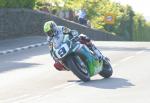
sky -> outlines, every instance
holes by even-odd
[[[150,21],[150,0],[113,0],[111,1],[120,2],[122,4],[130,4],[128,5],[132,6],[133,10],[139,13],[143,14],[143,16],[144,16],[146,20]]]

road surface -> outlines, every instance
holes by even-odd
[[[48,46],[43,46],[29,49],[3,55],[0,55],[0,103],[150,103],[150,58],[150,42],[116,42],[112,41],[104,42],[103,41],[99,42],[96,41],[95,43],[97,47],[101,50],[103,54],[111,58],[111,62],[114,70],[114,73],[112,77],[108,79],[104,79],[98,75],[92,77],[90,82],[85,83],[81,81],[74,75],[70,72],[63,72],[65,71],[60,72],[56,70],[52,67],[54,62],[49,54]],[[44,37],[25,37],[23,38],[0,41],[0,51],[16,48],[36,43],[45,41]]]

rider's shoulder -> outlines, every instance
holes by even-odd
[[[58,26],[58,28],[63,30],[65,27],[63,26]]]

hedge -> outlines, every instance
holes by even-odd
[[[36,0],[0,0],[0,8],[29,8],[30,9],[34,8]]]

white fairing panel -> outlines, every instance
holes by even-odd
[[[65,55],[69,52],[69,48],[67,44],[65,44],[61,45],[57,50],[56,48],[55,53],[58,58],[63,58],[61,57],[67,56]]]

